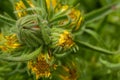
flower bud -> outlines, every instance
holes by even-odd
[[[71,49],[71,46],[72,48],[75,44],[73,40],[73,36],[71,32],[70,31],[59,28],[53,28],[52,30],[51,37],[52,43],[52,47],[57,49],[57,46],[59,48],[63,48],[61,49],[66,50]]]
[[[38,25],[38,21],[36,15],[30,15],[23,17],[18,20],[16,25],[18,28],[18,37],[20,42],[27,45],[27,46],[32,47],[36,47],[41,45],[42,43],[43,45],[43,41],[41,35],[42,35],[40,30],[40,26]]]

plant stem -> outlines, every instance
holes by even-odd
[[[75,42],[81,46],[86,47],[88,49],[89,49],[102,53],[109,55],[113,55],[119,53],[117,52],[113,52],[99,47],[91,45],[91,44],[81,41],[77,41]]]

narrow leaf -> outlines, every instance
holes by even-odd
[[[109,5],[99,9],[91,12],[85,15],[85,23],[87,24],[99,19],[104,17],[112,12],[114,12],[116,10],[112,8],[114,7],[117,8],[117,5],[120,4],[120,1],[116,1],[118,2],[115,2]]]
[[[91,44],[81,41],[74,41],[81,46],[85,47],[86,49],[90,49],[98,52],[103,53],[107,55],[113,55],[119,53],[117,52],[113,52],[99,47],[91,45]]]
[[[19,57],[6,56],[0,56],[1,61],[2,60],[9,61],[17,61],[15,62],[27,61],[37,57],[38,55],[39,54],[40,54],[42,47],[41,47],[37,49],[33,52],[29,54],[22,55]]]

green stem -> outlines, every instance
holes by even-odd
[[[6,56],[0,56],[1,61],[2,60],[9,61],[14,61],[18,62],[23,61],[27,61],[37,57],[38,55],[39,54],[40,54],[42,48],[41,47],[37,49],[33,52],[32,53],[23,55],[19,57],[15,57],[9,56],[10,57]]]
[[[101,63],[107,67],[113,69],[117,69],[115,70],[120,69],[120,63],[116,63],[115,65],[115,63],[111,63],[107,61],[102,59],[101,57],[100,59],[99,59]]]
[[[116,1],[118,2],[115,2],[109,5],[99,9],[91,12],[85,15],[85,23],[87,24],[99,19],[104,17],[114,11],[115,11],[116,7],[117,8],[119,7],[116,5],[120,4],[120,1]],[[113,9],[113,7],[114,7],[114,8]]]
[[[84,29],[84,33],[85,32],[91,36],[95,39],[98,41],[96,42],[99,42],[101,46],[103,46],[107,48],[103,40],[95,31],[88,29]]]
[[[113,55],[119,53],[117,52],[113,52],[99,47],[91,45],[91,44],[81,41],[77,41],[75,42],[81,46],[85,47],[85,48],[89,49],[102,53],[109,55]]]
[[[100,23],[98,26],[97,32],[100,33],[101,33],[105,26],[107,22],[108,16],[105,16],[105,17]]]

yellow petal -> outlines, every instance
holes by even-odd
[[[54,7],[52,8],[55,8],[57,4],[57,1],[55,0],[46,0],[46,2],[48,10],[49,10],[51,5]]]

